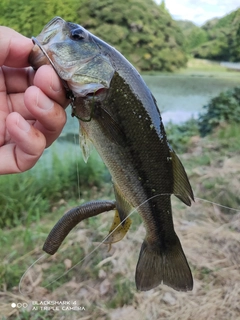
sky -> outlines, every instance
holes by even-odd
[[[216,17],[221,17],[240,7],[240,0],[165,0],[165,4],[173,19],[180,20],[189,20],[193,22],[199,26],[203,25],[206,21]],[[161,3],[161,0],[154,0],[158,3]]]

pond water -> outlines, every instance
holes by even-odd
[[[196,117],[203,109],[203,106],[208,103],[210,99],[217,95],[222,91],[233,88],[240,85],[240,75],[231,72],[213,75],[205,73],[201,74],[171,74],[149,75],[144,75],[143,77],[156,99],[161,113],[164,124],[171,120],[174,123],[181,123],[192,117]],[[51,148],[47,149],[44,153],[44,157],[49,160],[53,151],[57,152],[60,155],[67,152],[77,158],[80,152],[80,148],[78,145],[78,134],[79,126],[77,118],[71,118],[71,108],[69,107],[67,111],[68,117],[67,123],[59,139],[55,142]]]
[[[211,98],[215,97],[222,91],[233,88],[240,85],[240,77],[226,73],[221,75],[215,76],[205,73],[207,74],[187,75],[169,75],[143,76],[146,82],[156,99],[163,118],[164,123],[171,121],[175,123],[179,123],[185,121],[193,116],[195,117],[203,110],[203,106],[207,104]]]

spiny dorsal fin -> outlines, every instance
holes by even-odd
[[[195,201],[194,200],[194,197],[193,192],[186,173],[184,168],[180,160],[174,151],[170,151],[170,155],[172,159],[173,171],[173,181],[174,179],[173,192],[176,197],[177,197],[187,205],[190,206],[191,204],[191,200]]]

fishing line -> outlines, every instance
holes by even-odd
[[[74,133],[74,141],[75,149],[74,147],[75,151],[75,156],[77,160],[76,162],[77,176],[78,191],[78,195],[79,201],[81,197],[80,196],[80,189],[81,191],[80,184],[80,172],[79,168],[78,153],[79,151],[77,150],[80,150],[78,146],[76,145],[78,144],[77,139],[77,134]]]
[[[113,234],[120,225],[124,222],[134,213],[142,206],[152,199],[158,197],[158,196],[171,195],[169,194],[158,194],[149,198],[143,202],[137,207],[132,210],[123,220],[121,223],[120,223],[102,240],[101,243],[96,246],[96,248],[95,248],[82,259],[73,266],[68,270],[66,271],[60,276],[54,280],[44,287],[45,288],[49,287],[51,285],[56,282],[71,271],[72,270],[78,265],[81,263],[93,254],[104,242],[105,241]],[[30,266],[24,274],[32,267]],[[34,262],[33,266],[35,264]],[[37,260],[38,261],[40,258]]]
[[[240,209],[238,209],[230,207],[223,205],[220,204],[212,201],[197,197],[195,197],[195,199],[200,200],[204,202],[212,204],[226,209],[232,210],[238,212],[240,211]]]
[[[26,270],[22,276],[19,282],[19,293],[24,296],[24,294],[21,290],[21,285],[23,280],[32,267],[44,257],[48,255],[45,253],[43,253],[40,257],[31,264]]]

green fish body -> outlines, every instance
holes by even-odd
[[[82,27],[76,24],[66,22],[60,18],[54,18],[43,30],[35,40],[48,58],[44,63],[50,59],[57,73],[67,84],[74,96],[73,114],[79,119],[81,143],[85,160],[89,153],[89,141],[94,145],[110,172],[113,182],[116,200],[116,207],[122,222],[135,207],[143,219],[146,230],[146,236],[142,245],[136,269],[136,285],[139,290],[149,290],[163,283],[179,291],[191,290],[193,286],[192,275],[179,240],[174,230],[171,205],[171,194],[175,195],[187,205],[191,205],[193,198],[193,193],[184,168],[179,159],[168,143],[160,113],[155,100],[142,78],[133,66],[115,49],[90,33]],[[36,69],[44,60],[36,50],[30,57],[30,62]]]

